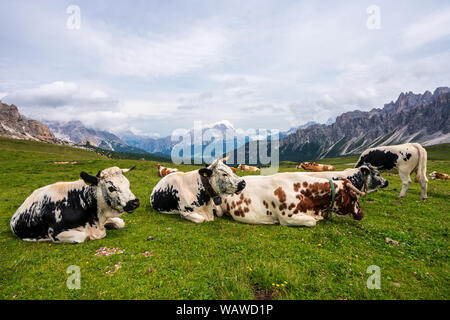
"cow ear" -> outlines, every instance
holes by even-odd
[[[84,181],[87,185],[94,186],[98,185],[99,180],[100,179],[95,176],[90,175],[85,172],[81,172],[80,175],[80,176]]]
[[[361,168],[360,166],[361,172],[364,173],[362,174],[366,176],[370,173],[370,169],[366,166],[362,166]]]
[[[199,174],[202,176],[206,177],[210,177],[212,174],[212,170],[211,170],[207,168],[201,168],[203,169],[199,169]]]

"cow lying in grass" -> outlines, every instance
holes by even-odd
[[[134,169],[121,169],[117,167],[111,167],[98,172],[97,176],[92,176],[84,172],[80,174],[82,180],[71,182],[60,182],[35,190],[18,209],[11,219],[10,225],[13,233],[23,240],[30,241],[48,241],[72,243],[79,243],[89,240],[100,239],[106,236],[105,226],[121,230],[126,224],[118,217],[125,212],[131,212],[139,207],[139,201],[130,190],[130,184],[123,173]]]
[[[238,168],[245,172],[257,172],[261,170],[258,167],[252,166],[241,164],[239,164]]]
[[[369,164],[375,167],[379,170],[389,170],[395,168],[397,169],[402,183],[402,189],[399,195],[400,199],[404,197],[408,189],[411,182],[410,174],[416,171],[416,178],[415,180],[421,184],[421,200],[425,200],[427,197],[427,184],[428,180],[426,176],[427,158],[427,152],[419,143],[408,143],[407,144],[369,148],[362,153],[355,167],[357,168],[363,165]]]
[[[220,205],[221,201],[221,196],[225,196],[231,194],[242,191],[245,186],[244,180],[235,175],[230,168],[217,158],[209,167],[184,173],[178,172],[173,173],[161,179],[154,188],[151,195],[150,200],[152,206],[156,211],[169,214],[181,214],[181,216],[195,223],[200,223],[214,220],[214,211],[215,205]]]
[[[367,193],[377,191],[378,188],[384,188],[388,186],[388,181],[384,179],[381,175],[378,170],[369,165],[362,165],[361,167],[357,168],[346,169],[342,171],[324,172],[300,172],[296,173],[310,176],[335,180],[342,178],[348,179],[358,190]]]
[[[432,180],[450,180],[450,176],[447,174],[443,173],[439,173],[435,171],[434,171],[429,174]]]
[[[354,187],[350,181],[346,179],[332,181],[335,191],[335,198],[333,203],[332,198],[333,191],[329,180],[297,173],[280,173],[270,176],[244,176],[246,187],[239,195],[231,195],[225,198],[217,211],[219,216],[226,212],[236,221],[252,224],[279,224],[287,226],[315,226],[317,222],[332,213],[339,215],[348,215],[359,221],[363,218],[363,213],[358,203],[358,198],[362,193]]]
[[[335,167],[331,165],[322,164],[318,164],[315,162],[304,162],[299,165],[296,166],[296,169],[298,169],[302,168],[307,171],[321,172],[324,171],[334,171],[335,169]]]
[[[174,172],[178,172],[179,170],[175,168],[171,168],[165,167],[160,164],[157,165],[158,171],[158,173],[159,177],[163,177],[169,174]]]

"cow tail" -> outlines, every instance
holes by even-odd
[[[413,143],[412,145],[417,149],[419,156],[417,170],[415,181],[418,182],[428,182],[427,175],[426,177],[427,161],[427,152],[421,145],[417,143]]]

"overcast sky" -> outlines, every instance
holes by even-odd
[[[0,1],[0,100],[17,105],[23,114],[39,119],[58,120],[80,120],[89,126],[117,132],[130,129],[136,132],[165,136],[177,128],[191,128],[196,120],[205,123],[228,120],[237,128],[287,129],[312,120],[322,122],[343,112],[356,109],[367,110],[396,99],[401,91],[422,92],[450,84],[450,1],[262,1],[205,0],[201,1]],[[66,13],[70,4],[80,7],[80,29],[67,28],[67,21],[73,14]],[[379,29],[373,29],[374,11],[366,12],[372,4],[380,9]]]

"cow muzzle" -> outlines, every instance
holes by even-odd
[[[140,205],[140,203],[139,199],[136,198],[136,199],[128,201],[124,208],[124,212],[125,210],[127,213],[131,213],[135,211]]]

